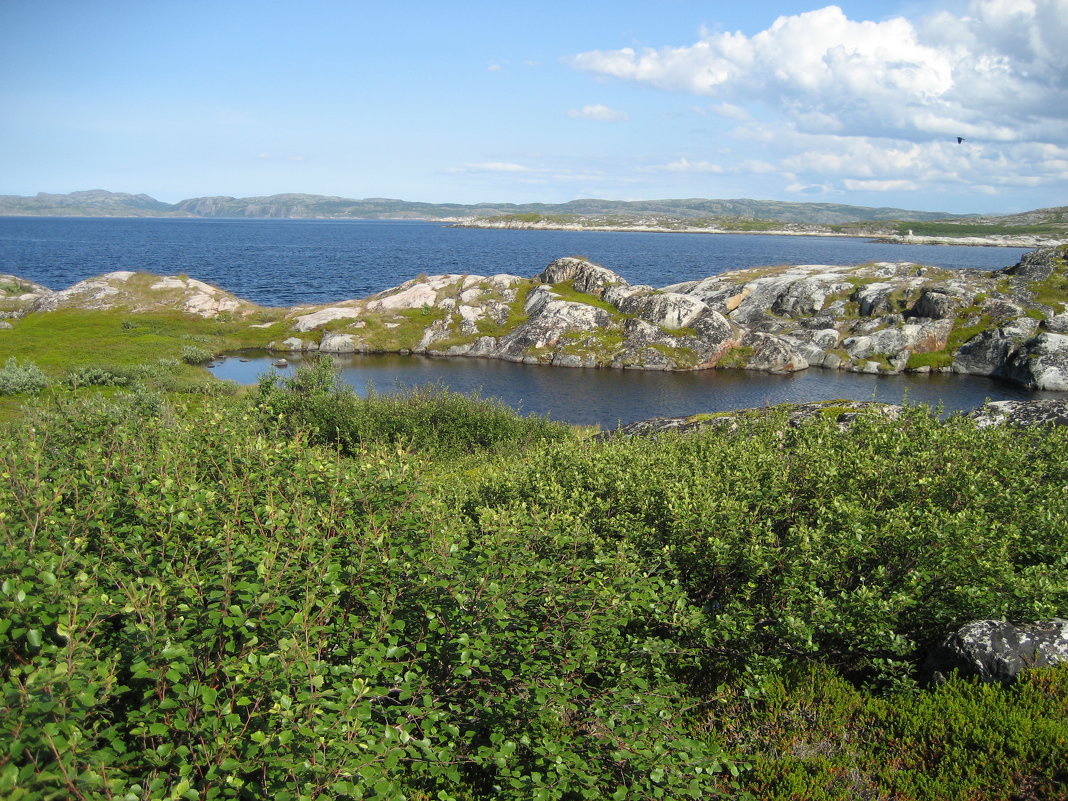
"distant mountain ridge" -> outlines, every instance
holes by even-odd
[[[174,206],[157,200],[145,194],[116,193],[104,190],[89,190],[62,194],[40,193],[32,197],[8,195],[0,195],[0,215],[33,216],[173,216]]]
[[[60,194],[39,193],[35,196],[0,195],[0,216],[92,216],[321,219],[393,219],[440,220],[522,214],[549,214],[582,216],[609,215],[624,217],[656,216],[683,219],[718,217],[824,224],[888,220],[921,221],[970,218],[975,215],[955,215],[943,212],[926,212],[894,208],[853,206],[844,204],[771,201],[747,199],[677,199],[638,201],[619,201],[596,199],[578,199],[561,204],[527,203],[436,204],[383,198],[358,199],[294,193],[259,197],[237,198],[225,196],[191,198],[171,205],[145,195],[91,190]]]

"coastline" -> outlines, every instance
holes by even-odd
[[[681,234],[789,236],[863,239],[890,244],[945,245],[988,247],[1037,248],[1068,244],[1068,237],[1061,238],[1030,235],[1004,235],[955,237],[841,232],[815,229],[785,228],[757,230],[741,230],[703,226],[613,225],[584,225],[572,223],[528,222],[513,220],[494,221],[485,219],[441,219],[448,227],[486,229],[618,232]]]

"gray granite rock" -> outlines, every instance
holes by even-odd
[[[1012,682],[1025,668],[1046,667],[1068,661],[1068,620],[1054,619],[1037,623],[1015,624],[1002,620],[982,620],[969,623],[944,638],[928,654],[923,665],[924,672],[936,683],[944,682],[954,671],[963,676],[974,676],[986,682]]]

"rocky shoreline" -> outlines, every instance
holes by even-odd
[[[12,318],[67,308],[111,310],[139,313],[168,310],[245,325],[275,352],[369,353],[388,352],[480,357],[563,367],[677,370],[736,368],[784,373],[818,367],[879,375],[906,372],[944,372],[998,377],[1031,389],[1068,392],[1068,246],[1033,251],[1012,267],[996,271],[938,269],[906,262],[878,262],[856,266],[800,265],[742,270],[660,288],[630,284],[615,271],[579,258],[559,258],[536,276],[453,274],[419,277],[368,298],[275,310],[265,309],[191,277],[116,271],[55,292],[11,276],[0,276],[0,313]]]

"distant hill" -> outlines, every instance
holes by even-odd
[[[34,197],[7,195],[0,195],[0,215],[23,216],[137,216],[188,216],[176,212],[175,206],[157,200],[145,194],[136,195],[98,190],[89,190],[62,194],[39,193]]]
[[[238,198],[223,196],[192,198],[173,204],[163,203],[147,195],[92,190],[62,194],[40,193],[33,197],[0,195],[0,215],[29,216],[133,216],[243,218],[408,219],[437,220],[522,214],[632,217],[651,216],[690,219],[715,217],[823,224],[892,220],[921,221],[960,219],[961,215],[890,208],[877,208],[825,203],[803,203],[741,199],[682,199],[639,201],[616,201],[596,199],[579,199],[560,204],[528,203],[434,204],[383,198],[356,199],[304,194],[282,194],[263,197]]]

